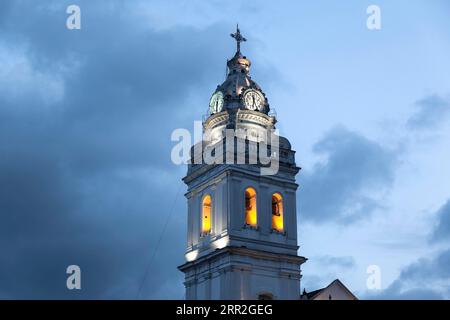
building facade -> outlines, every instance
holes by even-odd
[[[238,29],[232,36],[237,42],[236,54],[227,62],[227,77],[211,96],[208,116],[203,122],[203,141],[193,146],[187,175],[183,180],[187,185],[188,218],[186,263],[178,267],[185,275],[186,299],[300,299],[301,266],[307,259],[296,254],[299,248],[297,240],[296,175],[300,169],[295,164],[295,154],[288,140],[275,133],[276,117],[269,105],[266,95],[250,76],[251,61],[241,53],[240,44],[245,40]]]

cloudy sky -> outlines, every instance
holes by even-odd
[[[252,76],[265,91],[278,116],[280,133],[291,139],[298,163],[303,169],[298,177],[298,217],[300,254],[309,258],[303,269],[303,287],[310,292],[339,278],[361,298],[450,298],[450,4],[446,1],[280,1],[276,2],[222,1],[0,1],[0,298],[91,298],[132,299],[138,298],[183,299],[183,275],[175,268],[184,262],[186,219],[185,187],[181,180],[187,169],[170,162],[171,132],[177,128],[193,129],[193,122],[205,115],[210,95],[224,79],[226,59],[233,55],[234,43],[229,36],[238,21],[247,40],[242,50],[252,61]],[[82,269],[82,291],[66,289],[66,268],[73,263]],[[366,28],[366,8],[373,3],[381,7],[382,30],[371,31]],[[66,29],[66,8],[73,3],[81,7],[81,30]],[[381,290],[367,289],[367,267],[376,264],[381,272]]]

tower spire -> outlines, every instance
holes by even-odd
[[[236,32],[234,34],[230,34],[235,40],[237,44],[237,52],[239,55],[240,51],[240,43],[243,42],[247,41],[247,39],[242,36],[240,32],[240,30],[238,25],[237,23]]]

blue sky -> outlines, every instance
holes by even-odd
[[[299,1],[261,2],[235,1],[225,4],[219,1],[1,1],[0,6],[0,298],[183,298],[183,276],[175,267],[184,262],[186,211],[182,179],[187,169],[170,162],[170,134],[174,128],[193,128],[193,122],[206,112],[210,95],[224,79],[226,59],[234,54],[234,43],[229,36],[238,21],[247,41],[241,50],[252,60],[252,77],[262,87],[278,116],[280,133],[289,138],[296,152],[296,161],[303,169],[298,177],[298,215],[300,254],[310,258],[304,266],[302,287],[312,291],[339,278],[360,297],[371,298],[450,298],[448,262],[450,258],[450,124],[450,4],[446,1]],[[78,292],[65,289],[65,268],[70,264],[81,265],[83,289]],[[371,3],[381,7],[382,30],[371,31],[366,28],[366,9]],[[82,30],[66,29],[66,7],[78,3],[82,14]],[[382,290],[369,291],[366,287],[368,265],[380,266]]]

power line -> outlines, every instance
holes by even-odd
[[[177,201],[180,192],[183,185],[181,182],[180,185],[177,191],[176,196],[168,215],[167,216],[166,220],[164,225],[152,256],[148,264],[147,265],[145,272],[144,277],[139,287],[138,293],[136,298],[139,299],[142,290],[145,282],[147,278],[149,270],[152,264],[160,245],[165,233],[167,227],[171,217]]]

